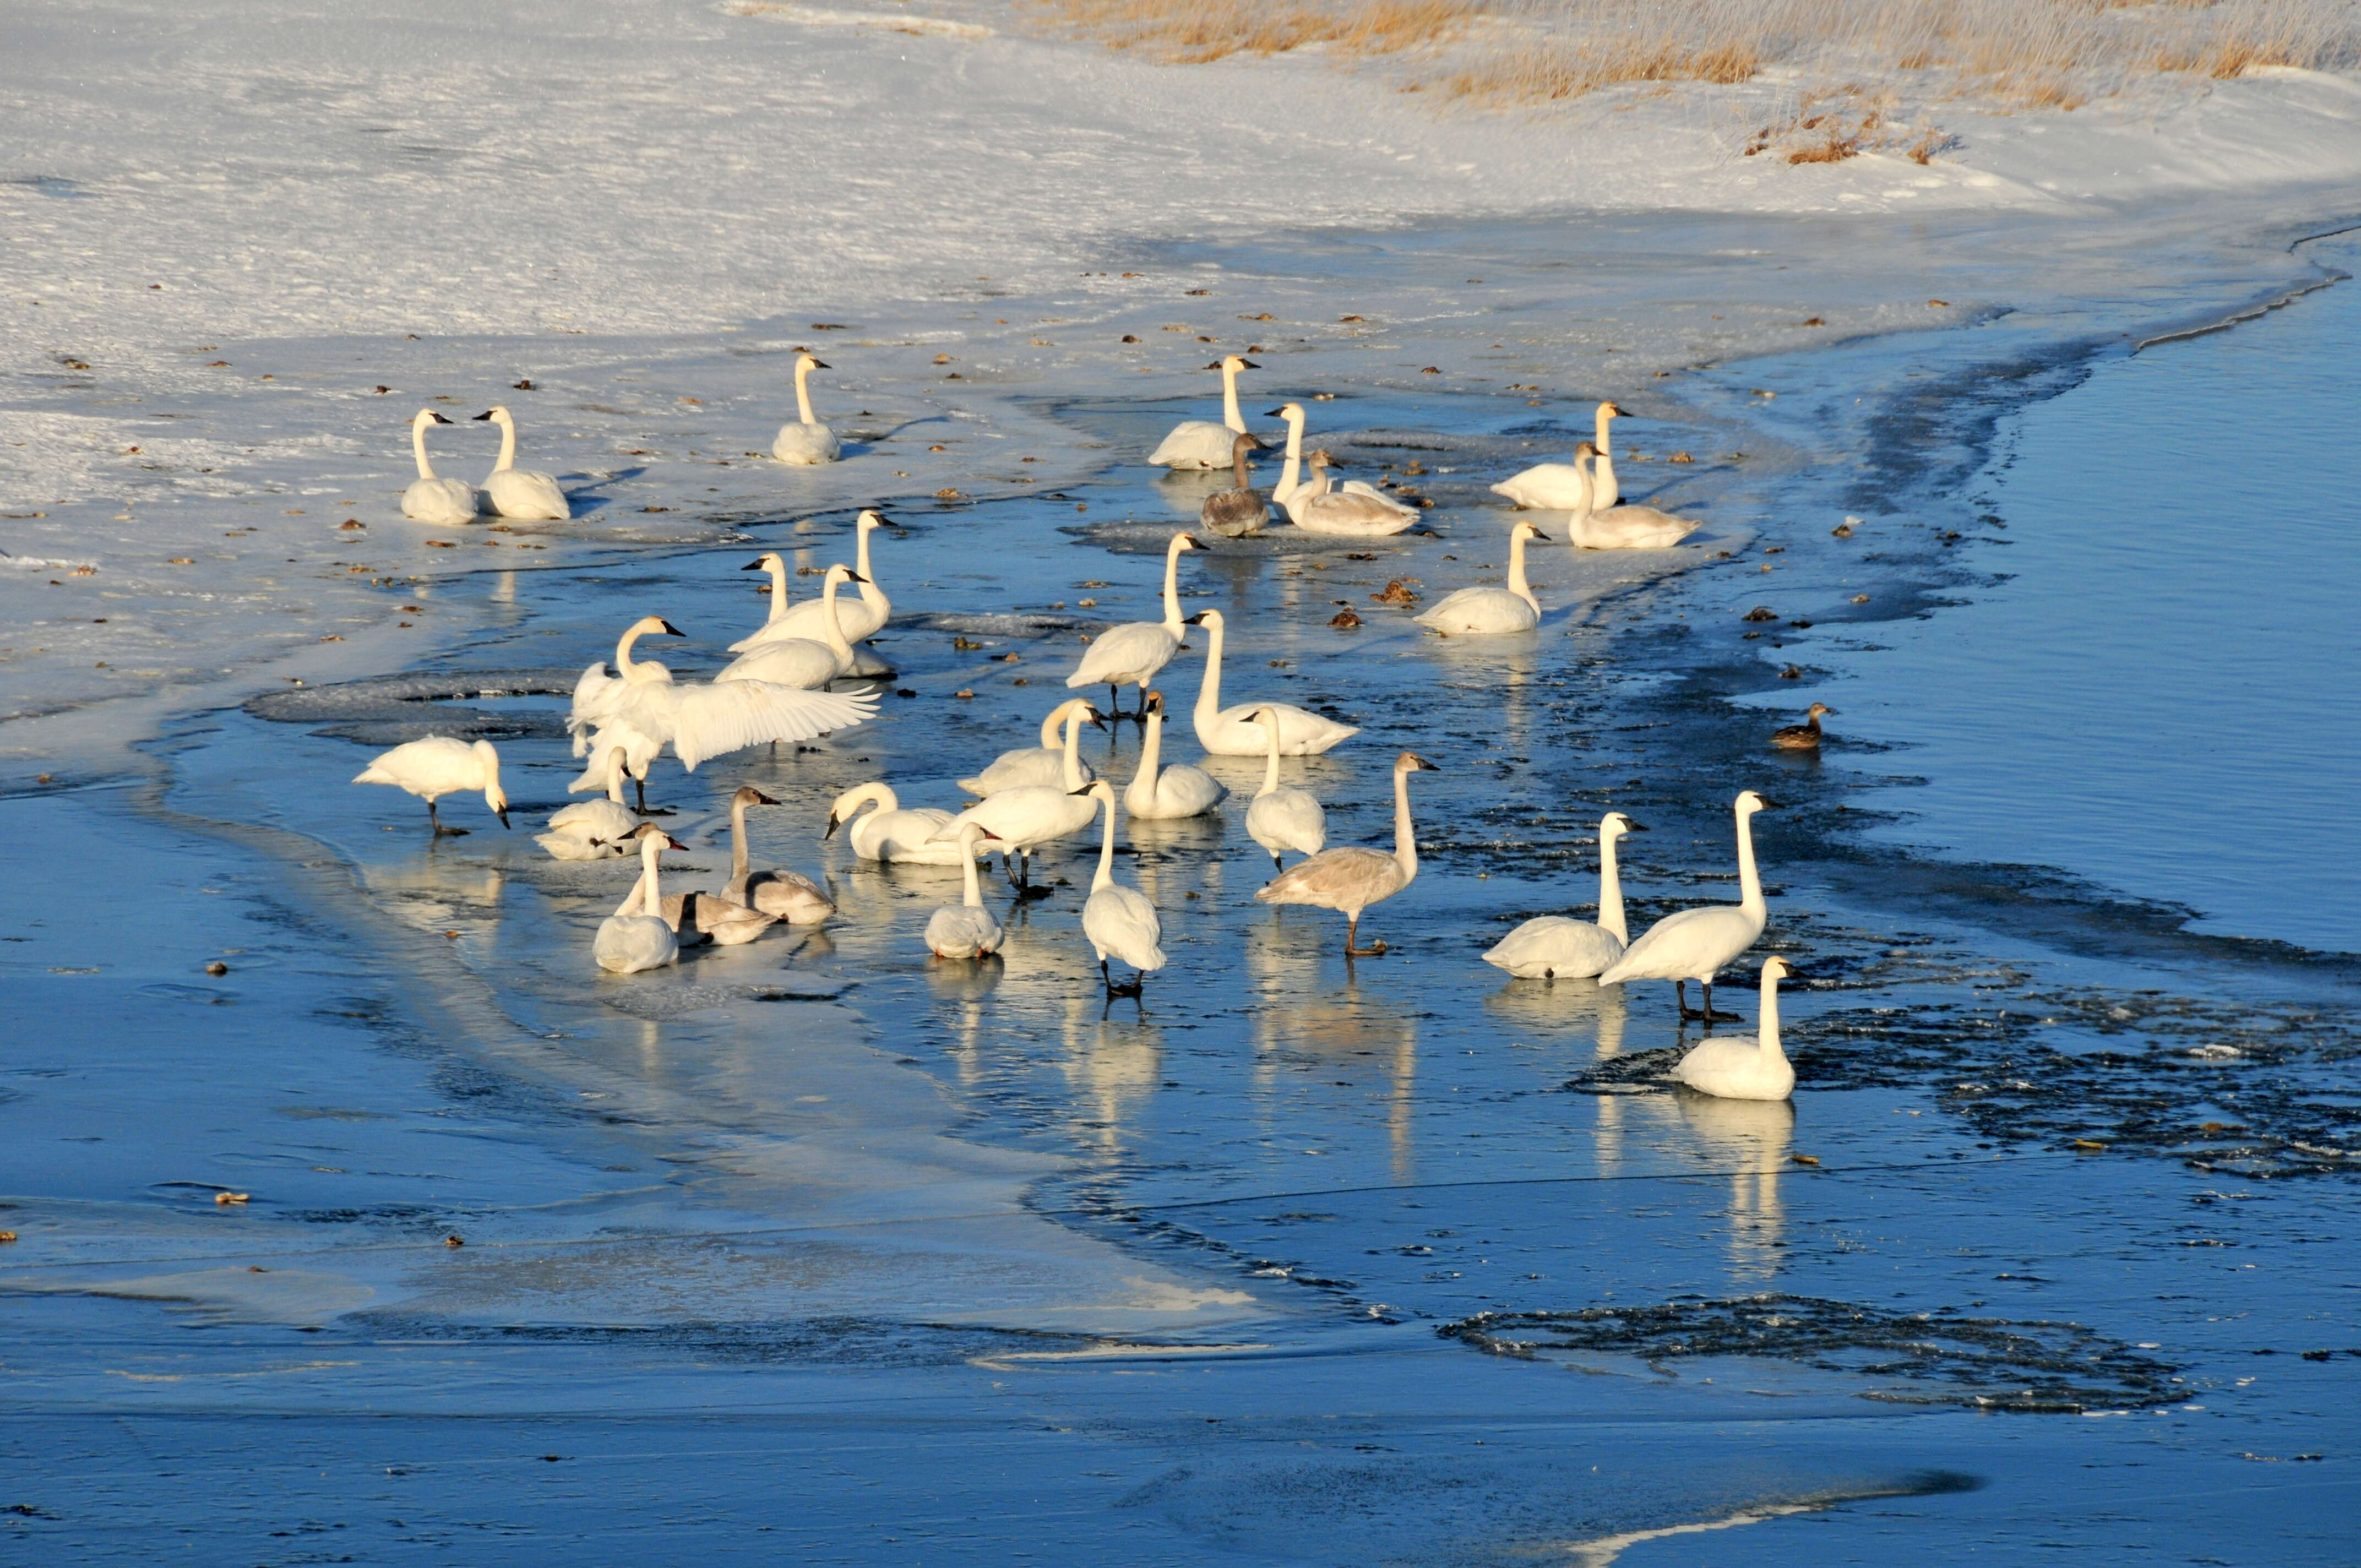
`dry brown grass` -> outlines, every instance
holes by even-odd
[[[1355,56],[1380,55],[1453,40],[1478,11],[1474,0],[1359,0],[1333,5],[1252,5],[1235,0],[1046,0],[1040,6],[1063,30],[1092,38],[1117,49],[1141,48],[1171,63],[1206,63],[1241,53],[1268,56],[1321,44]]]

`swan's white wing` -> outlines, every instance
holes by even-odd
[[[1160,924],[1153,905],[1137,891],[1116,883],[1093,892],[1085,905],[1082,920],[1085,933],[1095,948],[1144,972],[1161,969],[1167,959],[1160,948]]]
[[[603,660],[588,666],[577,679],[566,724],[573,740],[573,755],[585,756],[588,732],[608,718],[627,682],[609,674]]]
[[[797,689],[751,680],[671,686],[670,741],[684,768],[692,771],[705,759],[767,742],[801,740],[859,724],[873,715],[876,698],[870,688],[848,694]]]
[[[1150,622],[1120,624],[1099,636],[1085,652],[1075,673],[1066,680],[1070,690],[1097,685],[1115,685],[1154,674],[1174,657],[1180,644],[1163,624]]]

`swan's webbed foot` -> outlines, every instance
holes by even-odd
[[[470,829],[437,824],[433,828],[433,836],[437,838],[444,837],[456,837],[468,836]]]
[[[1018,886],[1016,890],[1017,898],[1021,901],[1036,901],[1047,899],[1053,895],[1054,889],[1048,886],[1034,886],[1028,883]]]

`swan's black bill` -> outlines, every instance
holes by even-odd
[[[812,358],[810,362],[812,368],[824,369],[833,368],[829,364]]]
[[[661,623],[661,634],[677,636],[685,636],[686,632],[683,632],[667,620]]]
[[[454,422],[438,412],[429,411],[434,422],[440,424],[449,424]]]
[[[765,560],[757,560],[746,564],[740,568],[742,571],[748,571],[767,570]]]
[[[511,827],[506,808],[496,810],[495,815],[505,830]]]
[[[472,417],[472,422],[478,422],[489,421],[493,417],[491,411],[488,411]]]

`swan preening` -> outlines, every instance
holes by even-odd
[[[600,751],[592,767],[604,769],[606,795],[601,798],[562,807],[548,818],[546,830],[534,840],[555,859],[569,861],[588,861],[622,857],[632,851],[625,841],[639,825],[634,816],[623,804],[622,783],[631,764],[627,749],[612,745]]]
[[[1445,635],[1489,635],[1529,631],[1538,626],[1541,610],[1526,576],[1526,542],[1536,538],[1546,542],[1548,536],[1529,521],[1520,521],[1512,526],[1510,538],[1510,561],[1506,588],[1479,586],[1457,589],[1415,618],[1416,622]]]
[[[1784,959],[1774,955],[1765,959],[1762,970],[1757,1040],[1751,1044],[1733,1039],[1708,1038],[1690,1050],[1672,1069],[1671,1077],[1695,1091],[1723,1098],[1775,1102],[1791,1097],[1795,1074],[1782,1047],[1777,1004],[1777,981],[1795,974]]]
[[[1123,797],[1124,807],[1138,819],[1171,819],[1197,816],[1212,810],[1227,796],[1227,788],[1202,770],[1186,763],[1161,764],[1161,742],[1164,725],[1164,700],[1160,692],[1149,691],[1146,698],[1146,731],[1138,767]]]
[[[1580,499],[1567,526],[1568,543],[1586,549],[1659,549],[1673,546],[1696,530],[1699,524],[1644,505],[1618,505],[1606,510],[1594,510],[1588,467],[1584,467],[1584,485]],[[1582,466],[1586,459],[1598,455],[1587,441],[1577,448],[1577,466]]]
[[[1180,612],[1177,580],[1179,556],[1185,551],[1201,547],[1196,540],[1185,532],[1175,533],[1168,544],[1162,593],[1163,620],[1118,624],[1093,639],[1066,685],[1070,690],[1105,684],[1110,689],[1110,717],[1123,718],[1117,699],[1119,686],[1128,684],[1138,686],[1144,711],[1145,694],[1151,680],[1180,651],[1185,625]]]
[[[482,488],[483,496],[497,515],[518,520],[570,520],[570,504],[553,475],[518,469],[514,466],[517,445],[516,426],[509,409],[498,405],[474,419],[492,422],[502,433],[499,457]]]
[[[1280,731],[1280,750],[1289,756],[1323,753],[1359,731],[1357,727],[1345,725],[1303,708],[1279,703],[1245,703],[1224,709],[1220,705],[1221,667],[1225,624],[1219,611],[1208,609],[1188,619],[1187,624],[1202,625],[1208,633],[1205,668],[1193,712],[1193,724],[1201,745],[1209,754],[1239,756],[1257,755],[1266,751],[1268,741],[1256,716],[1259,710],[1274,714]]]
[[[1094,768],[1080,760],[1077,750],[1060,740],[1069,719],[1104,725],[1088,699],[1071,698],[1053,707],[1041,722],[1038,746],[1005,751],[976,776],[957,780],[960,788],[978,796],[988,796],[1007,789],[1028,785],[1068,788],[1067,780],[1073,777],[1074,788],[1097,777]]]
[[[1600,867],[1598,918],[1595,924],[1561,916],[1541,916],[1526,921],[1483,955],[1484,960],[1519,978],[1550,980],[1597,977],[1622,956],[1628,938],[1616,847],[1620,836],[1645,829],[1620,812],[1609,812],[1599,823]]]
[[[891,786],[877,781],[841,793],[832,801],[823,840],[833,837],[840,827],[851,823],[848,839],[857,856],[864,861],[949,866],[960,863],[961,843],[932,841],[934,834],[953,820],[953,813],[937,808],[903,808]]]
[[[1584,444],[1573,464],[1547,463],[1533,466],[1492,487],[1491,491],[1510,499],[1517,507],[1572,511],[1581,505],[1587,471],[1584,452],[1595,453],[1598,460],[1589,480],[1593,507],[1602,510],[1618,505],[1620,492],[1612,465],[1610,421],[1625,412],[1609,400],[1597,406],[1595,444]]]
[[[984,842],[994,836],[980,823],[966,820],[950,831],[954,840],[951,848],[963,867],[963,899],[961,905],[939,907],[929,918],[923,938],[929,949],[938,959],[976,960],[996,952],[1005,939],[1004,928],[983,904],[975,860]]]
[[[1394,762],[1395,850],[1390,853],[1352,845],[1325,849],[1281,872],[1255,894],[1259,901],[1276,904],[1308,905],[1345,913],[1348,919],[1346,955],[1377,957],[1389,949],[1381,939],[1367,949],[1357,944],[1357,924],[1365,908],[1405,890],[1418,874],[1418,857],[1407,780],[1412,771],[1436,771],[1433,764],[1403,751]]]
[[[836,462],[840,455],[840,444],[834,431],[816,418],[807,387],[811,370],[831,368],[806,351],[797,351],[794,377],[799,420],[782,426],[774,438],[773,455],[781,463],[796,466],[812,466]]]
[[[1206,421],[1187,421],[1174,427],[1148,457],[1149,465],[1178,468],[1218,469],[1232,466],[1235,436],[1246,431],[1237,398],[1236,378],[1242,370],[1260,368],[1257,365],[1234,354],[1204,367],[1222,372],[1224,390],[1224,420],[1219,425]]]
[[[1201,507],[1200,522],[1206,529],[1224,537],[1241,537],[1259,531],[1269,518],[1270,496],[1253,488],[1248,453],[1262,446],[1253,434],[1241,432],[1233,438],[1234,487],[1207,495]]]
[[[600,969],[619,974],[638,972],[675,962],[680,944],[673,926],[664,919],[658,863],[662,850],[686,847],[650,826],[641,830],[642,875],[619,909],[599,926],[594,940],[594,959]]]
[[[1255,720],[1265,733],[1268,751],[1265,778],[1246,814],[1246,826],[1249,837],[1271,856],[1275,870],[1282,869],[1281,850],[1291,850],[1308,857],[1318,854],[1325,845],[1325,813],[1316,796],[1305,787],[1280,784],[1281,732],[1278,715],[1268,705],[1256,708]]]
[[[1817,701],[1809,705],[1805,724],[1783,727],[1773,731],[1770,740],[1773,746],[1783,750],[1817,751],[1822,743],[1823,734],[1820,721],[1823,717],[1833,716],[1834,710]]]
[[[489,740],[467,741],[448,737],[430,737],[400,745],[379,755],[351,783],[392,785],[427,802],[434,836],[465,836],[469,830],[441,825],[436,806],[440,796],[481,790],[488,806],[505,828],[509,826],[506,797],[500,780],[500,757]]]
[[[1754,945],[1767,924],[1767,907],[1757,869],[1751,830],[1752,817],[1773,804],[1750,789],[1736,796],[1734,811],[1741,897],[1738,905],[1713,905],[1680,911],[1661,920],[1629,946],[1620,959],[1598,976],[1603,984],[1636,980],[1673,980],[1681,1015],[1712,1020],[1734,1016],[1712,1012],[1711,989],[1714,974]],[[1685,982],[1693,978],[1703,986],[1703,1009],[1692,1012],[1686,1003]]]
[[[1101,855],[1082,916],[1082,927],[1097,956],[1104,985],[1109,995],[1141,993],[1146,974],[1163,969],[1167,959],[1160,948],[1160,923],[1151,901],[1136,890],[1117,883],[1113,877],[1116,800],[1112,785],[1102,779],[1079,792],[1104,808],[1104,829]],[[1133,968],[1136,975],[1127,985],[1118,986],[1108,972],[1110,956]]]
[[[421,521],[447,525],[472,521],[479,513],[478,491],[462,480],[437,477],[426,454],[424,436],[429,426],[454,422],[432,409],[421,409],[412,422],[413,455],[419,477],[404,490],[401,505],[404,515]]]
[[[609,676],[603,663],[589,665],[577,682],[567,722],[579,751],[620,741],[624,735],[653,751],[669,745],[689,773],[706,759],[768,742],[802,740],[862,723],[874,713],[875,695],[866,690],[845,694],[785,687],[752,678],[678,683],[661,663],[633,661],[630,652],[639,638],[649,635],[685,636],[662,617],[650,616],[634,622],[619,640],[615,653],[616,674]]]

